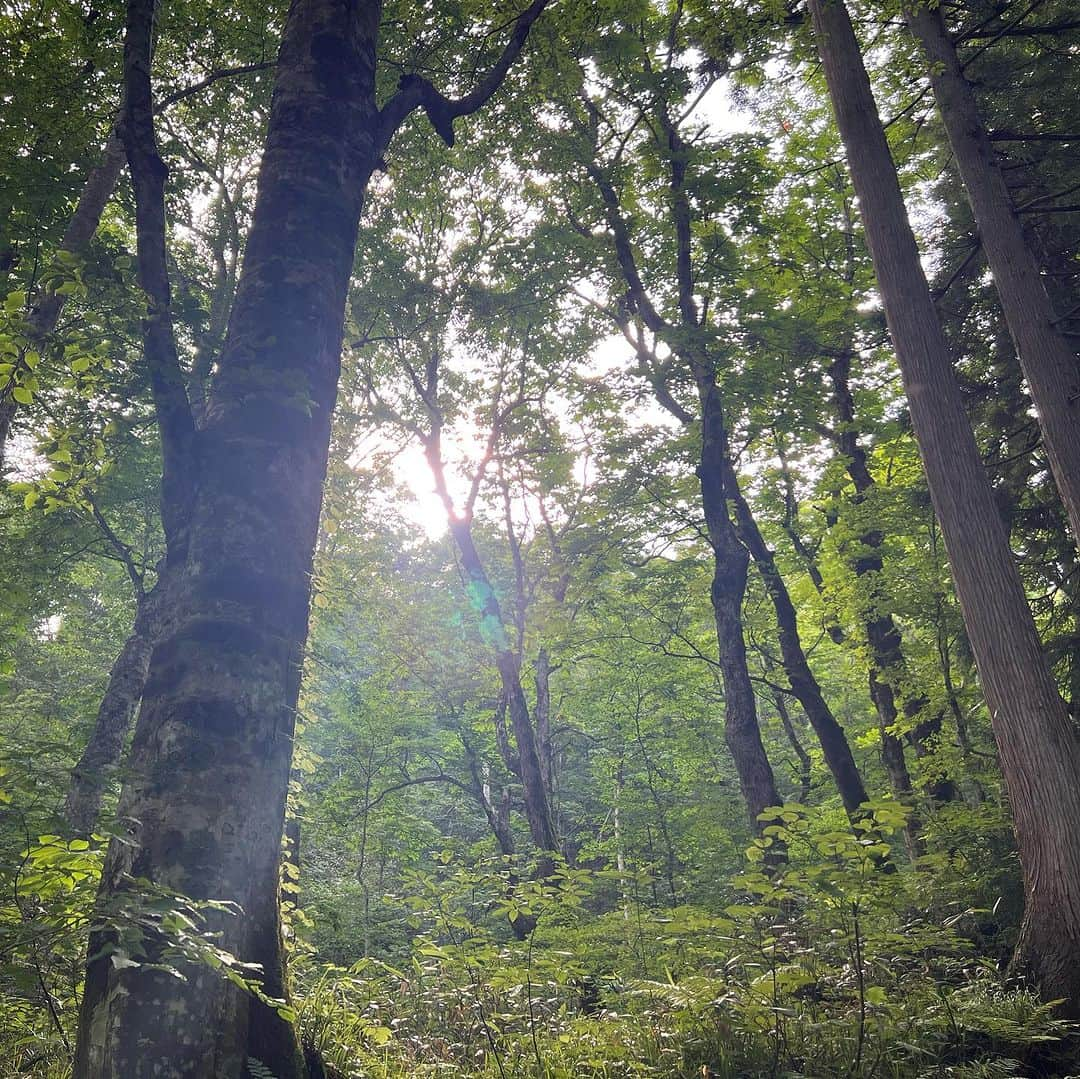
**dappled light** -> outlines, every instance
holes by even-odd
[[[863,0],[552,0],[249,4],[141,0],[105,7],[60,0],[0,10],[0,746],[0,1076],[70,1079],[1043,1079],[1080,1075],[1080,295],[1080,24],[1070,0],[879,4]]]

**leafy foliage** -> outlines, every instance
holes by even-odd
[[[151,965],[179,980],[208,968],[290,1020],[330,1076],[622,1077],[1036,1077],[1076,1073],[1077,1026],[1005,971],[1024,897],[992,732],[930,504],[851,191],[801,14],[783,3],[588,3],[552,6],[491,108],[458,123],[455,147],[435,149],[422,114],[411,120],[371,183],[349,295],[343,370],[319,539],[279,903],[291,964],[289,1000],[266,997],[261,970],[221,948],[221,927],[245,912],[128,877],[114,905],[96,900],[106,843],[124,844],[130,822],[114,818],[122,760],[106,771],[106,810],[95,832],[76,835],[61,807],[136,606],[163,570],[157,434],[138,326],[148,302],[135,283],[132,197],[121,183],[83,253],[62,251],[61,234],[116,114],[121,31],[118,10],[12,5],[0,15],[0,56],[11,81],[0,120],[0,403],[10,414],[0,510],[0,1072],[54,1078],[70,1073],[90,931],[116,966]],[[1075,716],[1080,700],[1080,571],[1033,426],[1031,408],[915,53],[890,6],[853,3],[906,195],[932,270],[962,385],[1049,656]],[[282,5],[216,7],[185,0],[163,6],[155,68],[161,151],[167,162],[173,307],[187,392],[202,422],[251,220]],[[1077,331],[1077,166],[1064,135],[1077,132],[1076,25],[1069,3],[965,3],[945,7],[1068,334]],[[761,577],[750,576],[741,623],[763,741],[785,803],[750,822],[724,735],[710,548],[700,502],[696,381],[678,351],[689,343],[709,358],[739,482],[793,602],[801,644],[872,798],[849,820],[780,654],[776,614]],[[514,4],[385,4],[381,101],[403,71],[437,74],[450,93],[494,56]],[[521,766],[496,653],[511,654],[534,725],[561,850],[537,851],[525,817]],[[905,662],[883,679],[903,706],[884,731],[868,688],[873,622],[892,622]],[[487,579],[469,577],[447,524],[467,525]],[[911,789],[890,794],[882,739],[905,753]],[[32,321],[49,294],[65,298],[63,318],[40,340]],[[614,238],[621,228],[642,280],[635,296]],[[678,320],[689,299],[702,313],[693,333]],[[685,212],[687,242],[668,225]],[[252,1079],[274,1073],[251,1056]]]

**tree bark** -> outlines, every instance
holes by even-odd
[[[192,897],[233,901],[244,913],[220,919],[221,944],[243,960],[262,965],[264,992],[286,997],[278,916],[278,872],[314,548],[339,365],[344,306],[363,193],[378,159],[379,118],[374,83],[379,4],[339,5],[326,0],[295,0],[286,24],[254,218],[238,293],[204,429],[183,460],[187,475],[166,475],[163,505],[170,564],[178,569],[169,629],[155,645],[119,812],[134,822],[127,843],[113,843],[103,875],[103,902],[135,900],[133,878],[143,877]],[[305,1074],[295,1031],[275,1011],[207,969],[187,969],[184,983],[146,966],[118,967],[111,962],[109,938],[94,934],[81,1013],[75,1076],[102,1079],[138,1076],[241,1076],[251,1056],[283,1079]],[[151,218],[163,215],[164,165],[142,159],[149,116],[149,19],[144,0],[132,0],[124,68],[143,93],[129,102],[125,132],[138,198],[141,281],[156,302],[147,336],[148,354],[165,334],[160,282],[143,248],[155,248]],[[153,371],[164,444],[175,443],[186,398],[177,366]],[[161,942],[147,941],[151,962]]]
[[[962,69],[939,10],[920,5],[905,16],[908,26],[925,53],[932,90],[967,194],[1008,327],[1031,393],[1050,466],[1069,519],[1074,541],[1080,540],[1080,368],[1076,354],[1058,328],[1060,324],[1042,282],[1038,263],[1027,242],[971,88]]]
[[[1065,998],[1069,1012],[1080,1011],[1080,800],[1080,747],[1046,661],[963,403],[906,212],[898,180],[851,23],[842,2],[809,0],[815,35],[858,197],[892,340],[897,354],[931,495],[943,534],[963,615],[981,678],[1011,804],[1025,887],[1026,906],[1013,968],[1027,975],[1048,998]]]
[[[154,594],[143,594],[137,596],[137,609],[133,627],[111,669],[107,686],[99,706],[93,730],[86,746],[73,770],[63,814],[74,833],[85,836],[91,834],[97,826],[103,797],[122,754],[124,740],[127,736],[143,693],[151,656]]]
[[[869,799],[843,728],[835,718],[807,661],[798,631],[797,616],[785,583],[776,565],[774,557],[759,529],[749,504],[740,491],[735,471],[729,460],[726,470],[726,483],[735,511],[737,533],[753,558],[775,611],[782,662],[793,693],[799,701],[817,737],[849,818],[855,820],[861,815],[860,808]],[[790,742],[795,733],[785,726]]]
[[[151,299],[142,334],[164,454],[162,513],[172,580],[169,625],[154,647],[119,811],[133,823],[125,843],[113,842],[103,873],[100,902],[109,911],[139,900],[139,877],[191,897],[235,903],[241,913],[220,919],[218,943],[243,961],[261,965],[264,993],[287,999],[278,904],[281,841],[309,607],[311,572],[339,371],[345,302],[365,188],[399,124],[419,104],[438,116],[440,134],[452,143],[452,118],[477,111],[498,88],[546,1],[535,0],[515,22],[500,58],[465,97],[450,102],[420,78],[403,85],[380,111],[374,95],[381,7],[379,1],[294,0],[286,19],[251,231],[224,347],[202,427],[196,432],[172,333],[165,239],[165,167],[156,150],[150,80],[154,0],[129,0],[125,46],[125,145],[135,190],[140,283]],[[74,1071],[76,1079],[128,1079],[141,1076],[238,1079],[255,1058],[280,1079],[300,1079],[306,1070],[294,1028],[274,1009],[207,969],[186,969],[184,982],[150,966],[165,942],[153,934],[145,941],[148,963],[112,963],[115,939],[100,930],[92,935]]]

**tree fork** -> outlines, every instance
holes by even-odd
[[[748,502],[741,492],[734,468],[729,461],[726,470],[727,489],[735,510],[737,533],[749,550],[772,602],[776,617],[782,661],[790,685],[817,737],[849,818],[854,821],[862,815],[861,808],[869,799],[844,730],[833,714],[807,661],[798,631],[797,616],[785,583],[776,565],[774,556],[761,533]],[[789,741],[793,732],[788,731]]]
[[[240,913],[219,919],[220,945],[244,961],[261,965],[264,993],[287,1000],[277,897],[282,833],[309,605],[312,565],[338,380],[345,302],[365,189],[393,134],[413,106],[396,95],[381,112],[375,98],[375,71],[381,9],[379,1],[293,0],[284,30],[252,225],[226,339],[201,430],[195,431],[171,327],[165,242],[164,168],[155,146],[150,80],[154,0],[129,0],[125,46],[125,142],[135,190],[140,281],[152,303],[142,331],[165,460],[162,502],[170,571],[177,569],[168,629],[155,644],[119,811],[133,825],[125,843],[113,842],[102,874],[101,901],[104,910],[138,900],[139,877],[194,898],[232,902]],[[112,963],[115,940],[97,931],[91,940],[74,1070],[76,1079],[203,1079],[240,1079],[254,1057],[280,1079],[303,1079],[307,1071],[295,1031],[285,1015],[206,968],[185,969],[185,982],[149,965],[163,953],[164,940],[146,940],[148,962]],[[536,0],[515,25],[503,55],[473,93],[457,103],[460,115],[480,108],[500,84],[544,2]]]

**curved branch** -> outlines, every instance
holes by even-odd
[[[458,99],[450,99],[440,93],[428,79],[415,73],[402,75],[398,90],[380,110],[380,131],[376,149],[381,157],[393,136],[410,113],[418,107],[423,108],[436,131],[448,146],[454,145],[453,119],[477,112],[500,87],[510,67],[520,54],[532,26],[547,5],[548,0],[534,0],[515,22],[510,37],[499,58],[488,72],[468,94]]]

